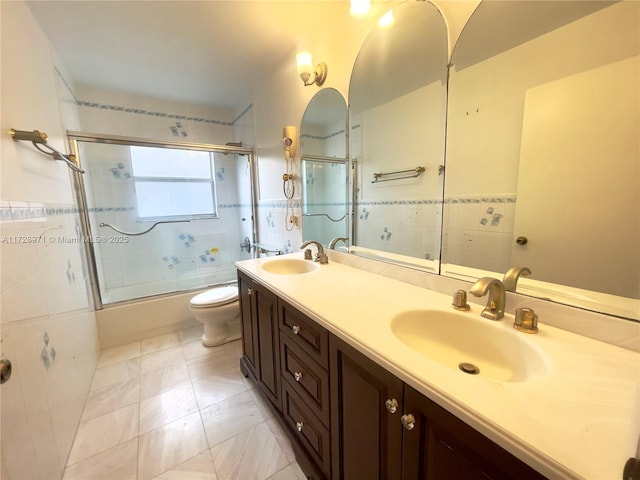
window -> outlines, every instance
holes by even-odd
[[[215,191],[213,154],[209,152],[190,150],[137,146],[130,146],[132,171],[139,219],[146,220],[186,218],[192,218],[198,216],[217,217],[216,193]]]

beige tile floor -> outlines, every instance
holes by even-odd
[[[294,458],[289,441],[255,387],[240,373],[241,342],[237,341],[213,348],[204,347],[201,342],[202,326],[174,333],[151,338],[102,352],[65,471],[63,479],[110,480],[146,479],[153,480],[281,480],[306,478]]]

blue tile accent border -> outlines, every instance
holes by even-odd
[[[301,137],[303,138],[307,138],[319,140],[326,140],[333,137],[340,135],[344,135],[346,133],[345,130],[341,130],[336,132],[328,134],[329,135],[323,136],[307,134],[302,134]]]
[[[471,197],[467,196],[463,197],[453,197],[445,198],[444,203],[447,204],[468,204],[491,203],[517,203],[517,197],[515,194],[511,195],[507,194],[508,195],[491,196],[487,196]]]
[[[261,208],[266,208],[270,207],[277,208],[287,208],[287,203],[285,199],[281,200],[278,199],[274,200],[262,200],[258,202],[257,206]],[[302,204],[300,200],[293,200],[291,207],[294,208],[301,208]]]
[[[118,105],[114,105],[88,101],[77,98],[71,87],[57,67],[56,66],[55,70],[67,89],[74,99],[76,104],[84,107],[123,112],[133,114],[165,118],[217,125],[226,126],[233,126],[248,112],[253,108],[253,103],[249,104],[238,116],[231,121],[227,121],[190,116],[173,113],[159,112],[127,107]]]

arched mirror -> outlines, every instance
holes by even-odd
[[[536,1],[482,1],[466,25],[454,49],[450,68],[442,274],[468,279],[488,274],[500,278],[510,266],[528,267],[532,273],[518,282],[518,292],[633,319],[640,319],[640,185],[640,76],[640,3],[633,1],[612,2]]]
[[[334,88],[325,88],[316,93],[309,103],[304,113],[301,128],[301,149],[303,240],[316,240],[327,246],[334,238],[343,238],[339,246],[346,249],[348,241],[348,218],[347,214],[348,204],[347,139],[347,107],[343,96]]]
[[[379,23],[366,38],[357,57],[351,76],[349,93],[350,149],[353,177],[353,207],[352,252],[359,254],[422,267],[429,271],[437,272],[440,249],[447,79],[447,33],[445,23],[438,9],[430,2],[405,2],[384,17],[392,22]]]

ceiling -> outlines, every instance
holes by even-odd
[[[320,24],[327,31],[342,31],[355,21],[349,15],[348,0],[230,1],[52,1],[27,1],[29,8],[52,43],[67,74],[75,85],[86,85],[131,93],[223,108],[239,108],[250,98],[252,89],[262,77],[289,55],[294,63],[293,51],[304,48],[304,39],[316,34]]]

